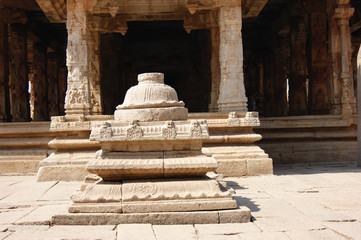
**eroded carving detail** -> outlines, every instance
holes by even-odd
[[[162,129],[162,137],[166,139],[172,139],[176,138],[177,132],[174,125],[173,121],[167,121],[165,125]]]
[[[139,139],[143,136],[143,132],[141,127],[139,126],[139,122],[136,120],[132,122],[131,126],[129,126],[126,130],[126,138],[129,139]]]

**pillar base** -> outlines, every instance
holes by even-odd
[[[201,150],[206,154],[210,155],[217,160],[218,164],[217,173],[221,174],[225,177],[232,177],[251,176],[266,175],[273,174],[273,165],[272,160],[259,146],[251,145],[245,145],[243,146],[222,146],[206,147]]]
[[[230,210],[205,211],[183,212],[165,212],[143,213],[117,214],[113,213],[111,214],[91,213],[56,215],[52,217],[52,225],[116,225],[121,224],[144,223],[148,223],[158,225],[192,224],[211,224],[234,223],[245,223],[250,222],[251,217],[250,210],[246,207],[239,207],[238,209]]]

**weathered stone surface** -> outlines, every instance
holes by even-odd
[[[16,221],[16,224],[23,225],[50,225],[51,223],[51,219],[53,215],[65,214],[67,212],[68,204],[56,204],[58,205],[53,205],[41,206],[37,208],[36,209],[25,216]]]
[[[145,73],[138,75],[138,85],[131,88],[127,91],[123,104],[118,106],[114,114],[115,120],[118,121],[126,121],[130,122],[135,120],[142,121],[151,121],[176,120],[187,120],[188,110],[184,106],[183,101],[178,101],[178,97],[176,91],[169,86],[164,84],[164,74],[160,73]]]
[[[198,239],[197,236],[196,232],[193,226],[189,225],[178,225],[168,226],[154,225],[153,227],[154,233],[157,239],[158,240],[165,240],[169,239],[178,240],[185,239],[194,240]]]
[[[59,225],[104,225],[130,223],[147,223],[164,225],[187,224],[202,224],[219,223],[219,215],[221,211],[193,211],[189,212],[171,212],[153,213],[111,214],[87,214],[83,213],[75,214],[61,215],[57,215],[53,216],[52,220],[52,224]],[[238,209],[233,211],[237,212],[237,214],[249,216],[249,210],[243,211],[245,210]],[[241,216],[237,219],[243,219]],[[249,219],[246,221],[249,222]]]
[[[120,240],[136,240],[140,239],[145,240],[157,240],[151,224],[121,224],[117,226],[117,239]]]

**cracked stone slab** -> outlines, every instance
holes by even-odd
[[[6,240],[30,239],[28,240],[43,239],[116,239],[116,235],[115,226],[109,225],[111,226],[86,226],[88,227],[80,226],[56,226],[45,228],[40,228],[37,226],[27,226],[22,228],[20,227],[15,228],[15,230]]]
[[[11,224],[15,222],[24,217],[37,208],[35,207],[30,207],[28,208],[9,209],[3,210],[0,213],[0,224]]]
[[[158,225],[153,225],[154,232],[157,240],[181,240],[185,239],[190,240],[197,240],[197,235],[193,225],[174,225],[170,226]]]
[[[37,208],[33,211],[27,215],[16,221],[16,224],[27,225],[50,225],[51,221],[53,215],[62,214],[66,214],[67,212],[68,204],[60,204],[56,205],[51,205],[41,206]]]
[[[140,240],[138,239],[147,240],[157,240],[156,238],[151,224],[121,224],[117,226],[117,239],[120,240]]]

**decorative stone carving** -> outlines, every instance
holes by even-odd
[[[74,204],[68,210],[73,213],[82,212],[98,212],[103,213],[116,212],[123,213],[178,212],[229,209],[235,209],[238,205],[232,197],[232,190],[225,188],[216,180],[209,179],[204,177],[207,172],[216,170],[218,164],[214,159],[201,153],[202,141],[208,137],[208,129],[206,121],[193,120],[191,121],[183,120],[183,114],[187,115],[187,110],[183,109],[184,103],[178,100],[175,90],[163,84],[163,74],[157,73],[148,73],[137,76],[140,84],[128,90],[123,104],[117,107],[115,120],[102,123],[93,127],[90,138],[99,142],[102,150],[97,152],[95,159],[89,161],[86,168],[90,173],[98,175],[105,182],[99,181],[90,183],[72,198]],[[133,110],[140,112],[146,110],[158,121],[149,121],[148,115],[132,115],[127,113]],[[111,184],[106,181],[119,181],[119,186]]]
[[[192,120],[190,124],[189,131],[191,139],[192,138],[198,138],[202,136],[202,130],[198,121],[194,120]]]
[[[183,120],[187,119],[188,111],[184,106],[184,102],[178,100],[178,96],[174,89],[169,86],[164,84],[164,74],[160,73],[145,73],[138,76],[139,84],[129,89],[125,96],[124,103],[118,106],[114,114],[115,120],[122,121],[131,121],[135,120],[150,121],[160,121],[172,119],[175,120]]]
[[[9,87],[10,99],[11,113],[13,122],[20,121],[30,121],[30,108],[29,104],[28,83],[27,59],[27,33],[24,25],[20,23],[15,23],[10,25],[9,32],[10,41],[9,42],[9,58],[10,56],[9,70],[10,76],[9,74],[10,82]]]
[[[230,112],[229,114],[228,121],[228,125],[233,126],[238,126],[240,125],[240,121],[237,117],[237,113],[235,112]]]
[[[107,122],[106,122],[101,126],[100,133],[100,138],[103,139],[110,139],[112,137],[113,133],[111,127],[111,125]]]
[[[166,139],[172,139],[176,138],[177,132],[174,125],[173,121],[168,121],[164,124],[166,125],[162,128],[162,137]]]
[[[241,6],[220,6],[219,17],[220,43],[219,57],[221,78],[218,102],[219,111],[223,112],[232,111],[247,112],[247,102],[244,85],[243,66],[243,57],[242,34],[241,32],[242,28],[242,11]]]
[[[43,43],[39,42],[34,44],[33,45],[33,62],[32,67],[33,65],[32,77],[31,81],[32,85],[31,92],[32,90],[32,98],[31,100],[33,108],[33,121],[45,121],[49,119],[48,108],[48,96],[47,79],[47,75],[46,69],[47,67],[46,62],[47,48]]]
[[[8,26],[7,24],[0,21],[0,122],[5,122],[10,120],[10,111],[9,86],[9,69],[8,46]]]
[[[133,121],[133,122],[126,130],[126,138],[129,139],[139,139],[143,136],[143,132],[141,128],[138,123],[138,121]]]

